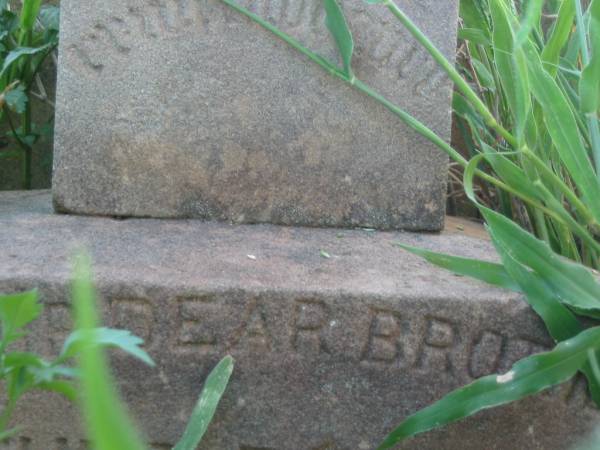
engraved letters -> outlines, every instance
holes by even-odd
[[[217,305],[215,299],[211,296],[203,297],[182,297],[177,300],[178,314],[178,326],[175,344],[175,350],[182,352],[192,352],[195,354],[205,354],[213,351],[217,342],[213,327],[215,324],[211,322],[216,312]]]
[[[322,301],[308,300],[301,300],[296,302],[295,309],[295,318],[293,330],[293,347],[296,351],[316,355],[323,353],[329,353],[325,339],[324,333],[329,322],[329,312],[327,307]]]
[[[96,23],[67,49],[73,56],[72,61],[90,76],[97,76],[105,69],[103,53],[108,52],[115,56],[120,55],[126,60],[139,45],[140,37],[146,40],[160,40],[178,36],[184,32],[188,36],[190,31],[211,32],[211,27],[239,23],[242,18],[227,7],[213,0],[151,0],[141,8],[137,2],[128,1],[120,15],[111,16]],[[408,87],[415,95],[426,97],[444,85],[446,75],[402,29],[376,16],[370,19],[376,21],[371,33],[365,33],[359,45],[364,47],[364,51],[357,51],[354,62],[359,65],[363,62],[375,65],[376,70],[387,71],[399,80],[405,78],[412,84]],[[322,41],[321,37],[328,33],[324,24],[325,13],[320,0],[246,0],[239,3],[308,44]],[[349,15],[365,13],[350,4],[348,10]]]
[[[376,309],[372,309],[371,314],[372,319],[371,322],[367,346],[363,356],[363,361],[378,362],[393,364],[398,358],[402,356],[402,349],[399,340],[402,330],[401,318],[399,314],[393,311]]]

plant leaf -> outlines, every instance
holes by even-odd
[[[219,402],[227,386],[230,377],[233,370],[234,362],[232,356],[227,356],[221,360],[217,366],[213,369],[205,381],[203,390],[191,416],[183,436],[174,448],[174,450],[195,450],[207,429],[213,417]]]
[[[0,431],[0,443],[5,440],[15,435],[21,431],[21,429],[19,428],[12,428],[12,429]]]
[[[0,77],[5,75],[8,69],[18,60],[22,57],[28,55],[34,55],[41,52],[45,51],[49,48],[51,44],[47,44],[39,47],[19,47],[9,52],[7,56],[5,57],[1,72],[0,73]]]
[[[561,52],[563,48],[568,42],[571,32],[575,15],[575,0],[564,0],[561,4],[558,14],[558,18],[556,22],[551,36],[543,50],[541,57],[545,68],[552,77],[556,77]]]
[[[36,19],[40,10],[42,0],[23,0],[21,11],[20,20],[21,28],[25,31],[32,30]]]
[[[39,19],[45,29],[59,31],[60,11],[59,7],[52,5],[43,5],[40,10],[39,15]]]
[[[38,294],[37,290],[27,292],[0,296],[0,320],[2,327],[3,338],[9,342],[18,336],[17,331],[37,318],[40,314],[43,308],[38,301]]]
[[[538,26],[540,21],[544,4],[544,0],[530,0],[526,2],[524,15],[521,22],[521,26],[515,38],[515,46],[520,48],[528,38],[532,30]]]
[[[587,114],[595,114],[600,108],[600,0],[594,0],[590,6],[590,18],[589,31],[591,46],[591,55],[589,63],[583,70],[579,86],[580,90],[581,110]]]
[[[566,259],[554,253],[546,243],[534,237],[509,219],[489,209],[480,206],[480,209],[495,237],[501,241],[511,245],[504,245],[511,257],[525,266],[530,268],[542,278],[553,289],[555,294],[562,302],[581,314],[596,318],[600,317],[600,286],[588,269],[581,265]]]
[[[51,381],[39,382],[36,386],[40,389],[57,393],[62,395],[71,401],[76,401],[78,397],[78,391],[73,383],[65,380],[55,380]]]
[[[27,352],[10,352],[5,355],[4,362],[4,367],[9,370],[22,367],[27,366],[34,368],[40,368],[45,367],[47,363],[39,356],[33,353]]]
[[[571,339],[561,342],[551,351],[524,358],[515,364],[510,371],[503,375],[492,375],[481,378],[468,385],[454,391],[432,405],[410,416],[389,434],[378,449],[389,449],[401,441],[415,435],[462,419],[482,410],[518,400],[568,380],[586,364],[588,350],[598,351],[600,347],[600,327],[594,327],[583,332]]]
[[[492,263],[490,262],[442,254],[410,246],[400,243],[394,244],[414,254],[422,257],[431,263],[435,265],[449,270],[457,274],[468,276],[490,284],[515,291],[521,291],[520,287],[510,276],[501,264]]]
[[[493,22],[493,34],[494,58],[497,70],[514,118],[514,124],[517,138],[520,142],[523,138],[528,114],[531,108],[531,99],[528,86],[528,78],[523,50],[515,46],[515,40],[510,17],[503,0],[490,0],[489,4]]]
[[[77,330],[69,335],[64,344],[59,359],[61,361],[72,357],[81,351],[81,347],[87,339],[91,338],[93,345],[118,348],[136,357],[149,365],[154,366],[154,362],[151,358],[140,346],[145,341],[126,330],[103,328],[98,328],[90,331],[89,338],[85,338],[83,330]]]
[[[344,74],[349,78],[353,77],[351,65],[354,47],[353,38],[342,10],[337,0],[323,0],[326,13],[326,25],[334,39],[341,55],[344,69]]]
[[[25,111],[28,98],[26,94],[22,85],[18,85],[16,88],[12,89],[4,94],[4,100],[7,106],[13,111],[21,115]]]
[[[600,196],[600,185],[597,179],[587,152],[584,146],[580,135],[575,117],[566,98],[554,79],[544,68],[537,52],[529,42],[523,46],[527,56],[530,81],[529,86],[544,112],[544,118],[548,132],[565,167],[569,172],[580,192],[584,203],[588,206],[596,221],[600,223],[600,204],[597,200]]]

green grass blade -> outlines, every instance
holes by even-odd
[[[479,30],[486,38],[488,42],[491,42],[490,28],[485,14],[481,5],[481,0],[461,0],[459,7],[459,15],[462,20],[464,27],[467,28]]]
[[[519,144],[523,140],[528,113],[531,108],[531,99],[529,94],[528,79],[524,54],[521,48],[516,48],[515,39],[511,23],[511,18],[502,0],[490,0],[490,7],[493,23],[493,40],[495,65],[510,106],[510,110],[513,116],[513,124]]]
[[[590,14],[589,32],[591,48],[589,62],[582,72],[580,84],[579,86],[580,90],[581,108],[584,113],[593,115],[594,119],[597,120],[596,113],[600,108],[600,0],[594,0],[590,6]]]
[[[267,21],[243,7],[239,5],[233,0],[219,0],[241,14],[247,17],[279,38],[326,70],[331,74],[340,78],[346,81],[350,81],[342,71],[341,71],[331,62],[307,48],[297,40],[291,36],[285,33]]]
[[[489,230],[496,248],[502,259],[503,266],[511,278],[517,282],[520,288],[525,294],[529,304],[543,320],[550,334],[554,340],[559,342],[573,337],[583,330],[581,325],[573,313],[559,301],[554,291],[545,283],[544,279],[521,264],[512,256],[509,244],[495,236],[493,229],[490,225]]]
[[[146,448],[139,437],[127,414],[115,389],[115,385],[103,352],[93,341],[93,334],[97,321],[95,306],[95,295],[91,280],[89,264],[88,259],[80,255],[76,261],[72,290],[77,324],[87,340],[87,345],[82,346],[80,359],[82,398],[82,407],[88,434],[94,449],[99,450],[142,450]]]
[[[482,116],[487,124],[512,145],[516,144],[515,137],[501,125],[490,111],[487,106],[479,97],[450,61],[449,62],[440,51],[396,4],[393,0],[377,1],[379,0],[365,0],[369,3],[379,3],[384,4],[401,23],[428,52],[438,64],[448,75],[455,84],[457,88]]]
[[[506,248],[510,250],[511,257],[523,265],[531,269],[547,282],[561,302],[567,305],[581,314],[593,317],[600,317],[600,286],[590,271],[585,267],[558,255],[544,242],[536,238],[511,220],[479,203],[474,191],[473,184],[474,173],[478,162],[486,156],[480,155],[473,158],[465,170],[464,179],[464,186],[466,194],[478,207],[489,227],[493,230],[495,239],[506,243]]]
[[[520,291],[520,286],[514,281],[501,264],[493,263],[485,261],[442,254],[410,246],[400,243],[394,243],[399,247],[423,258],[429,262],[437,266],[451,271],[457,274],[471,277],[490,284],[515,291]]]
[[[415,435],[462,419],[485,409],[501,405],[518,400],[569,380],[586,364],[589,350],[598,351],[600,347],[600,326],[585,331],[573,338],[558,344],[552,351],[525,358],[516,363],[509,372],[503,375],[492,375],[481,378],[466,386],[452,392],[439,401],[409,417],[386,438],[379,448],[380,450],[393,448],[399,442]]]
[[[574,113],[571,109],[568,101],[552,76],[544,69],[538,54],[532,45],[525,44],[524,48],[527,55],[531,90],[544,112],[544,121],[562,162],[574,181],[580,192],[584,202],[589,207],[597,222],[600,222],[600,185],[579,133]]]
[[[42,4],[42,0],[24,0],[22,4],[20,19],[20,25],[23,31],[27,31],[32,30]]]
[[[561,5],[558,13],[558,17],[550,38],[544,48],[541,57],[545,68],[551,76],[555,77],[557,72],[561,53],[564,47],[568,44],[575,16],[575,0],[564,0]]]
[[[508,245],[495,237],[493,231],[489,230],[496,248],[502,259],[504,268],[519,285],[526,297],[528,303],[543,320],[548,331],[554,340],[558,342],[572,338],[581,332],[583,328],[578,320],[566,307],[561,304],[554,291],[543,279],[533,272],[529,271],[511,256]],[[586,363],[581,370],[586,377],[590,393],[596,404],[600,406],[600,380],[596,377],[590,364]]]
[[[526,4],[524,14],[519,31],[517,33],[515,41],[515,47],[519,48],[524,44],[533,30],[539,27],[541,17],[544,4],[544,0],[529,0]]]
[[[349,78],[353,77],[351,65],[354,48],[353,38],[342,10],[337,0],[323,0],[324,7],[326,12],[326,25],[333,37],[340,53],[342,59],[345,75]]]
[[[232,356],[227,356],[212,370],[205,382],[203,390],[192,414],[182,438],[174,448],[174,450],[195,450],[207,429],[213,417],[219,402],[226,388],[233,370],[234,362]]]
[[[600,286],[590,271],[582,265],[573,262],[554,253],[548,245],[527,232],[510,220],[491,210],[480,206],[480,209],[495,237],[505,243],[512,258],[525,266],[530,268],[546,281],[551,286],[561,302],[583,314],[593,317],[600,317]]]

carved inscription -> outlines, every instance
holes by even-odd
[[[227,35],[225,27],[243,20],[239,15],[216,0],[151,0],[140,6],[138,2],[126,2],[120,14],[111,16],[96,23],[66,48],[73,56],[72,61],[90,76],[97,76],[105,69],[104,62],[106,53],[116,56],[121,55],[124,61],[130,57],[130,53],[139,46],[141,40],[164,40],[189,36],[190,31]],[[375,69],[387,72],[394,78],[408,81],[413,94],[426,97],[446,84],[446,75],[418,44],[396,23],[376,15],[369,15],[369,33],[364,33],[358,42],[355,63],[359,68],[364,65],[373,65]],[[324,42],[323,37],[328,34],[324,24],[325,14],[321,0],[245,0],[238,3],[289,33],[307,45]],[[345,5],[349,16],[366,14],[361,6]]]
[[[547,346],[526,337],[516,336],[514,330],[499,330],[473,329],[462,321],[439,314],[425,314],[411,310],[364,304],[349,305],[312,298],[276,301],[258,296],[240,299],[238,293],[230,300],[226,294],[195,294],[185,295],[159,302],[148,298],[114,297],[105,303],[105,315],[107,326],[131,330],[144,339],[152,354],[165,353],[201,359],[231,353],[235,358],[265,361],[283,352],[302,358],[335,360],[379,370],[400,370],[421,373],[447,373],[452,379],[465,380],[477,378],[493,373],[505,373],[518,360],[530,354],[548,350]],[[48,353],[54,357],[72,329],[70,306],[64,302],[46,305],[43,323]],[[575,386],[562,394],[566,401],[579,395]]]
[[[152,345],[152,334],[155,321],[152,307],[148,299],[139,299],[117,298],[110,301],[110,323],[112,328],[128,329],[137,336],[142,338],[147,346]]]
[[[250,352],[270,352],[273,348],[273,339],[267,324],[267,317],[264,309],[261,304],[255,300],[250,302],[241,324],[233,334],[230,339],[230,343],[228,347],[231,349],[244,349]]]
[[[505,349],[506,341],[505,337],[497,333],[485,331],[475,341],[473,347],[468,367],[470,376],[474,378],[478,378],[489,374],[498,372],[502,355]]]
[[[73,324],[71,314],[71,305],[66,303],[47,304],[45,310],[46,324],[48,332],[47,335],[49,349],[46,350],[51,354],[55,354],[60,351],[66,338],[71,332],[73,328]]]
[[[424,334],[417,362],[417,367],[423,369],[448,371],[452,371],[452,362],[451,353],[455,346],[457,335],[456,325],[449,320],[437,317],[426,317],[425,335]]]
[[[217,326],[213,322],[211,325],[211,318],[215,318],[218,306],[217,300],[213,296],[195,297],[184,297],[177,299],[178,317],[178,324],[175,345],[176,351],[185,353],[202,354],[210,353],[216,350],[217,338],[213,326]]]
[[[329,324],[330,311],[325,303],[317,300],[301,300],[296,302],[295,307],[295,319],[292,333],[293,347],[297,352],[316,355],[329,352],[325,337],[325,332]]]
[[[377,362],[391,365],[404,355],[401,346],[400,337],[403,332],[402,321],[400,314],[394,311],[381,309],[371,308],[371,321],[369,333],[365,350],[363,354],[362,360],[366,362]]]

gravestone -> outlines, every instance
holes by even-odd
[[[374,101],[326,73],[283,42],[217,0],[63,0],[56,122],[56,151],[53,187],[55,208],[63,212],[115,216],[190,217],[309,226],[359,226],[386,229],[440,230],[443,220],[448,157]],[[349,0],[342,2],[357,42],[354,62],[355,74],[445,137],[449,139],[451,84],[444,73],[384,7],[368,5],[362,0]],[[322,0],[265,0],[240,2],[329,59],[337,60],[337,50],[325,26]],[[454,59],[458,1],[407,0],[398,3],[450,59]]]
[[[506,373],[516,359],[553,346],[542,322],[520,296],[433,267],[392,245],[396,241],[469,257],[485,258],[493,254],[491,243],[461,234],[422,235],[393,232],[346,231],[254,225],[235,226],[186,220],[114,219],[52,215],[49,193],[2,193],[0,205],[0,293],[39,288],[46,310],[28,337],[28,347],[52,358],[71,329],[69,255],[75,246],[86,245],[93,258],[96,284],[102,299],[104,325],[130,329],[146,341],[145,347],[157,364],[153,368],[115,352],[112,361],[125,399],[155,450],[169,450],[181,434],[206,376],[220,358],[230,353],[235,359],[234,373],[201,449],[220,450],[373,450],[386,434],[408,415],[440,398],[449,391],[489,373]],[[481,413],[466,421],[418,437],[400,448],[426,450],[537,449],[541,450],[568,449],[599,423],[600,416],[587,397],[583,380],[578,379],[559,388],[501,408]],[[81,413],[57,396],[37,392],[19,405],[16,421],[24,430],[1,450],[87,450],[83,433],[76,427]],[[332,258],[319,256],[323,248]]]
[[[73,248],[84,246],[91,252],[104,325],[129,329],[141,337],[158,367],[150,368],[117,352],[110,355],[122,393],[154,450],[170,450],[182,432],[207,374],[226,353],[234,356],[236,369],[200,449],[242,450],[365,450],[374,448],[399,421],[456,388],[486,374],[507,372],[515,360],[553,346],[542,322],[518,294],[504,291],[437,269],[392,245],[395,241],[469,257],[494,258],[490,242],[456,233],[430,234],[227,224],[181,219],[190,217],[300,225],[357,226],[437,230],[442,226],[446,158],[375,103],[333,79],[266,32],[213,0],[63,0],[53,201],[58,211],[110,216],[152,216],[178,219],[83,217],[53,214],[49,192],[0,193],[0,293],[38,288],[46,310],[32,328],[25,347],[52,358],[71,329],[69,257]],[[598,424],[600,414],[592,406],[580,378],[557,389],[476,416],[405,443],[404,449],[565,449]],[[357,41],[356,73],[444,136],[448,136],[450,85],[441,72],[385,10],[358,0],[343,1]],[[0,446],[2,450],[88,450],[77,408],[56,396],[39,392],[29,395],[14,414],[22,432]],[[318,0],[241,2],[331,59],[336,52],[323,26],[323,13]],[[454,52],[457,1],[405,1],[399,3],[449,56]]]

